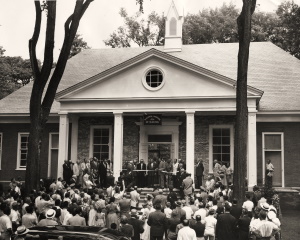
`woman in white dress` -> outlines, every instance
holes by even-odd
[[[144,231],[141,235],[141,240],[150,240],[150,226],[147,224],[148,218],[151,212],[153,212],[156,210],[153,207],[152,203],[147,203],[143,204],[143,209],[141,209],[141,211],[143,214],[142,218],[144,219],[144,227],[143,225]]]

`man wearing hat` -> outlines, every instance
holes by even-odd
[[[133,226],[134,232],[134,236],[130,238],[133,240],[140,240],[140,233],[141,235],[144,231],[144,230],[143,226],[144,222],[138,219],[137,212],[137,210],[136,209],[132,209],[130,213],[131,217],[129,218],[128,219],[128,223]]]
[[[262,210],[259,214],[261,221],[259,221],[255,227],[254,231],[253,231],[256,236],[260,238],[257,239],[271,239],[271,237],[279,231],[279,228],[274,222],[266,220],[267,216],[267,212],[263,211]]]
[[[56,213],[56,211],[52,209],[48,209],[45,216],[46,216],[46,219],[42,219],[38,224],[38,226],[54,226],[59,224],[54,220]]]
[[[22,225],[18,227],[16,233],[15,231],[16,237],[15,235],[14,240],[25,240],[26,238],[26,236],[29,231],[24,225]]]

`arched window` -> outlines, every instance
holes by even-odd
[[[177,22],[175,18],[173,16],[170,21],[170,35],[177,35]]]

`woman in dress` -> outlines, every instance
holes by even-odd
[[[150,212],[150,208],[149,210],[148,205],[149,204],[145,203],[144,202],[143,207],[141,210],[142,214],[142,218],[144,221],[144,226],[143,224],[144,231],[141,235],[141,240],[150,240],[150,227],[147,223]]]
[[[119,226],[120,224],[119,219],[117,213],[118,212],[120,211],[119,207],[115,202],[115,198],[113,197],[111,197],[109,201],[109,203],[106,207],[107,211],[108,215],[107,213],[106,226],[107,228],[111,228],[111,224],[114,223],[117,225],[117,230],[119,230]]]
[[[105,218],[105,213],[103,213],[102,209],[99,208],[97,211],[96,215],[95,216],[95,226],[105,227],[106,223]]]
[[[227,185],[226,176],[226,171],[227,169],[225,163],[221,162],[221,167],[219,171],[219,175],[221,180],[222,185],[226,186]]]
[[[230,163],[228,163],[227,166],[226,173],[225,171],[226,177],[227,185],[228,187],[231,183],[232,185],[233,179],[233,170],[231,166],[230,167]]]

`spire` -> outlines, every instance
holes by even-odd
[[[175,4],[174,0],[172,0],[172,1],[166,16],[165,17],[165,40],[164,51],[167,52],[177,52],[182,50],[182,27],[184,19],[183,14],[183,9],[182,7],[178,8],[179,4],[177,3]]]

